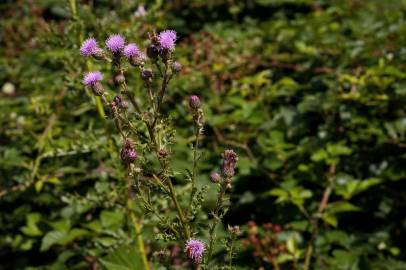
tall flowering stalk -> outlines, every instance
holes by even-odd
[[[189,259],[192,264],[203,269],[209,269],[215,238],[214,231],[218,223],[225,213],[224,203],[226,196],[226,191],[231,189],[231,179],[234,174],[238,158],[235,152],[231,150],[226,150],[223,155],[223,161],[221,167],[221,175],[217,173],[212,174],[210,180],[219,186],[219,192],[216,206],[210,216],[211,222],[209,226],[205,228],[198,227],[195,222],[197,210],[201,209],[200,205],[203,201],[204,187],[199,190],[197,183],[197,172],[200,156],[198,148],[204,125],[203,120],[204,115],[200,98],[196,95],[189,96],[189,110],[193,119],[195,141],[193,148],[193,162],[192,167],[187,174],[187,178],[190,182],[190,192],[179,194],[173,182],[175,174],[170,162],[171,150],[169,146],[173,143],[173,131],[169,120],[162,112],[170,82],[182,69],[181,64],[174,60],[173,54],[176,46],[177,34],[174,30],[166,30],[157,34],[153,33],[149,37],[149,44],[144,52],[136,43],[127,43],[124,37],[118,34],[114,34],[108,37],[105,42],[105,49],[101,48],[96,40],[92,38],[85,40],[79,49],[81,55],[103,61],[111,65],[114,97],[110,98],[110,89],[105,89],[103,85],[104,77],[100,71],[92,71],[84,74],[83,83],[95,96],[99,96],[106,107],[110,108],[110,115],[122,139],[120,154],[121,161],[128,177],[128,194],[127,205],[130,218],[134,225],[137,240],[138,248],[142,255],[145,269],[149,269],[148,257],[145,250],[141,234],[141,222],[135,216],[133,210],[133,201],[141,203],[146,212],[159,220],[159,224],[155,224],[160,230],[160,237],[166,240],[178,241],[180,245],[184,245],[185,257]],[[132,72],[134,68],[138,70],[139,75],[144,83],[146,104],[140,104],[141,96],[136,96],[127,83],[126,73]],[[168,200],[176,213],[176,219],[172,218],[158,207],[159,200]],[[148,153],[153,153],[158,164],[159,168],[154,168],[148,159]],[[205,237],[204,229],[207,229],[209,244],[197,239]],[[206,246],[209,253],[204,261]]]

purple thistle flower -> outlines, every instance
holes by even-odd
[[[139,57],[141,53],[141,52],[136,44],[132,43],[130,43],[124,47],[124,49],[123,53],[125,57],[129,59],[133,57]]]
[[[98,49],[98,44],[96,40],[93,38],[87,38],[82,44],[80,48],[80,51],[81,55],[86,56],[86,57],[90,56],[96,52],[99,48]]]
[[[198,264],[201,262],[205,248],[205,244],[199,240],[191,239],[189,239],[186,243],[185,248],[185,252],[186,252],[188,257],[195,263]]]
[[[84,75],[83,81],[82,81],[84,85],[89,86],[94,86],[95,84],[103,79],[102,73],[98,71],[94,71],[96,72],[89,72]]]
[[[125,45],[125,41],[124,37],[118,34],[113,34],[115,35],[110,35],[108,39],[106,41],[106,45],[109,50],[114,53],[120,52],[124,47]]]
[[[159,33],[158,39],[161,50],[172,52],[175,48],[175,42],[177,38],[177,34],[176,31],[172,30],[166,30]]]

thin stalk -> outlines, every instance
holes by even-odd
[[[161,91],[159,92],[158,99],[158,104],[157,109],[158,113],[160,112],[163,101],[164,96],[167,89],[168,83],[168,63],[166,62],[164,63],[165,67],[163,74],[163,80],[161,88]]]
[[[329,172],[327,178],[327,185],[323,193],[323,196],[319,204],[318,210],[314,215],[310,217],[309,221],[312,229],[311,234],[311,239],[310,239],[306,250],[304,263],[303,270],[310,270],[310,264],[313,253],[314,247],[314,243],[316,240],[318,232],[318,222],[328,204],[329,200],[332,190],[334,182],[334,176],[336,172],[336,164],[332,164],[329,169]]]
[[[67,0],[69,4],[71,11],[72,16],[72,20],[79,23],[79,25],[82,23],[78,20],[80,19],[78,15],[77,10],[76,0]],[[98,111],[100,117],[104,119],[105,118],[105,114],[102,102],[99,96],[95,96],[95,101],[96,107]],[[83,43],[84,39],[82,29],[80,26],[79,32],[79,42],[82,43]],[[88,58],[86,61],[87,70],[91,70],[92,69],[92,65],[90,60]]]
[[[136,234],[136,238],[138,250],[141,256],[142,261],[144,269],[146,270],[150,270],[145,249],[143,240],[141,232],[140,226],[138,223],[136,216],[134,215],[133,208],[132,199],[130,195],[128,198],[127,205],[129,212],[130,217]]]
[[[190,233],[186,223],[184,215],[182,210],[177,200],[175,192],[171,179],[168,179],[168,184],[170,192],[171,199],[172,199],[177,211],[182,228],[183,226],[184,233],[185,238],[188,239],[190,238]]]
[[[149,210],[164,224],[167,224],[170,229],[174,234],[178,235],[180,233],[170,224],[168,224],[167,220],[164,219],[154,208],[144,197],[141,193],[141,191],[137,194],[139,194],[139,196],[145,205],[147,205]]]
[[[199,137],[200,131],[198,126],[196,124],[195,129],[195,142],[193,154],[193,165],[191,181],[192,185],[192,189],[190,199],[189,205],[189,209],[190,209],[193,199],[194,196],[196,192],[196,179],[197,161],[198,147],[199,141]]]
[[[232,235],[230,247],[229,258],[229,270],[232,270],[232,264],[233,252],[235,237],[236,236]]]
[[[224,180],[220,187],[220,189],[217,200],[215,209],[213,214],[214,218],[214,219],[209,228],[209,242],[207,260],[207,264],[210,262],[213,250],[214,241],[215,239],[214,232],[217,225],[218,225],[219,219],[218,215],[220,210],[221,210],[226,189],[226,185],[224,184]]]
[[[130,101],[131,103],[135,109],[137,113],[141,114],[141,110],[133,95],[133,94],[128,91],[127,87],[125,87],[122,92],[124,94],[125,94]]]

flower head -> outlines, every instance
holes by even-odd
[[[80,51],[81,55],[86,56],[86,57],[90,56],[96,52],[99,48],[98,47],[97,41],[93,38],[87,38],[82,44],[80,48]]]
[[[222,174],[226,177],[232,177],[235,173],[235,169],[238,159],[238,155],[232,150],[225,150],[222,156],[223,156],[223,162],[221,168]]]
[[[125,41],[124,37],[118,34],[116,34],[109,36],[109,37],[106,41],[106,45],[109,50],[114,53],[120,52],[124,47],[125,45]]]
[[[95,84],[103,79],[102,73],[98,71],[93,71],[95,72],[89,72],[85,74],[83,80],[83,84],[87,86],[91,86],[95,85]]]
[[[137,18],[145,16],[147,13],[144,6],[142,5],[140,5],[134,13],[134,16]]]
[[[212,183],[216,183],[220,182],[221,178],[220,174],[216,172],[212,172],[210,175],[210,180]]]
[[[132,43],[130,43],[124,47],[123,53],[125,57],[129,59],[133,57],[139,57],[141,53],[141,52],[136,44]]]
[[[128,139],[126,139],[123,144],[120,154],[122,160],[124,164],[128,164],[135,161],[138,155],[134,148],[134,144],[132,140]]]
[[[198,264],[201,262],[205,248],[205,244],[199,240],[191,239],[189,239],[186,243],[185,248],[185,252],[186,252],[188,257],[195,263]]]
[[[160,49],[162,50],[171,52],[174,51],[175,47],[175,42],[177,38],[177,34],[176,31],[172,30],[166,30],[161,32],[160,31],[158,38]]]
[[[200,98],[196,95],[193,95],[189,97],[189,105],[192,109],[196,110],[196,109],[200,108],[201,104]]]

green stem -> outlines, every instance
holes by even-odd
[[[130,217],[136,234],[136,238],[138,250],[141,256],[142,262],[145,270],[150,270],[145,249],[143,240],[141,232],[140,225],[139,225],[135,215],[134,214],[133,209],[132,198],[129,196],[127,205],[129,212]]]
[[[68,0],[72,15],[72,20],[75,21],[79,22],[79,26],[80,25],[79,18],[77,11],[76,0]],[[103,105],[101,100],[100,97],[96,96],[95,99],[95,101],[96,107],[100,117],[104,119],[105,118],[105,114]],[[79,28],[79,42],[82,43],[83,43],[84,39],[83,35],[82,28]],[[86,61],[86,65],[88,70],[91,70],[92,66],[91,62],[88,58]]]
[[[179,234],[177,230],[170,224],[168,224],[167,220],[165,220],[151,204],[146,200],[142,194],[141,190],[138,194],[145,206],[146,204],[148,208],[162,223],[163,224],[167,224],[170,230],[176,235],[178,235]]]
[[[193,198],[196,192],[196,178],[197,160],[198,149],[199,139],[199,128],[196,124],[195,130],[196,128],[195,135],[195,142],[193,154],[193,167],[191,180],[192,184],[192,188],[189,205],[189,210],[191,207],[191,203],[192,205]]]
[[[225,179],[224,179],[220,187],[220,189],[217,200],[215,209],[213,215],[214,220],[213,221],[209,228],[209,242],[207,260],[207,264],[210,262],[213,250],[213,246],[215,238],[214,233],[216,226],[218,225],[219,219],[218,215],[222,207],[224,195],[226,190]]]
[[[157,109],[158,113],[160,112],[163,101],[164,96],[167,89],[168,83],[168,63],[166,62],[164,63],[165,67],[163,74],[163,80],[160,93],[159,92],[158,99],[158,104]]]
[[[234,242],[235,238],[233,234],[231,237],[232,237],[231,242],[229,256],[229,270],[233,269],[232,268],[232,262],[233,252]]]
[[[68,0],[70,7],[72,15],[73,20],[77,20],[78,19],[77,15],[76,0]]]
[[[186,239],[188,239],[190,238],[190,234],[189,230],[185,221],[185,218],[182,210],[177,200],[175,192],[171,179],[168,179],[168,184],[170,192],[170,195],[172,200],[175,205],[179,218],[179,220],[184,231],[184,235]]]
[[[318,232],[318,221],[323,214],[325,209],[328,205],[334,182],[334,177],[336,173],[336,164],[332,163],[330,166],[329,171],[327,177],[327,185],[325,189],[317,211],[313,216],[309,217],[309,221],[312,229],[311,234],[311,239],[310,239],[306,250],[304,263],[303,270],[310,270],[311,259],[313,254],[314,247],[313,246],[316,240]]]

